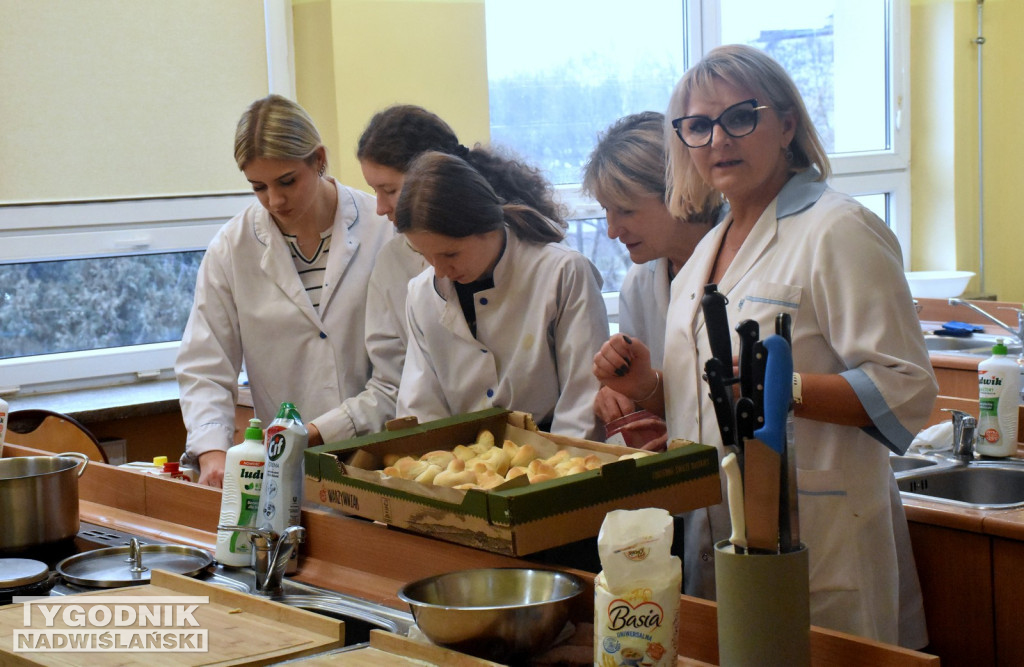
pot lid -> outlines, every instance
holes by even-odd
[[[109,588],[144,584],[149,583],[152,569],[159,569],[186,576],[194,576],[213,563],[212,557],[201,549],[180,545],[141,545],[133,538],[129,546],[98,549],[66,558],[57,565],[57,571],[68,583],[100,588]]]
[[[14,589],[34,584],[47,578],[48,568],[45,563],[36,560],[20,558],[0,558],[0,589]]]

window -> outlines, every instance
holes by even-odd
[[[192,300],[196,272],[204,250],[220,226],[253,200],[231,159],[231,135],[243,105],[273,90],[294,98],[288,0],[238,0],[211,8],[201,0],[174,0],[154,9],[129,0],[111,0],[101,8],[44,0],[30,6],[0,7],[0,70],[13,82],[0,102],[9,129],[0,140],[0,161],[9,160],[0,194],[0,394],[24,394],[173,377],[173,363]]]
[[[577,191],[584,164],[600,133],[618,117],[643,110],[665,110],[672,89],[688,65],[717,44],[740,42],[761,48],[781,62],[797,83],[833,160],[833,187],[857,197],[895,229],[909,261],[909,129],[906,125],[906,97],[902,72],[908,57],[908,44],[893,37],[907,34],[909,8],[906,0],[662,0],[638,0],[627,5],[609,0],[578,0],[553,3],[540,0],[486,0],[486,12],[492,143],[511,147],[547,173],[573,211],[569,242],[592,258],[605,277],[605,291],[617,291],[630,262],[620,243],[607,239],[601,209]],[[525,34],[543,48],[523,48]]]

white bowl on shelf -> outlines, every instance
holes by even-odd
[[[975,272],[965,271],[914,271],[905,273],[913,298],[948,298],[960,296],[966,288],[971,278],[975,276]]]

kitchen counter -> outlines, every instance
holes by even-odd
[[[483,567],[537,566],[528,559],[513,558],[465,547],[386,527],[377,523],[315,509],[303,509],[303,520],[307,533],[298,580],[405,610],[405,606],[395,595],[404,583],[443,572]],[[80,480],[81,515],[83,520],[168,541],[187,544],[212,551],[219,509],[220,490],[92,463]],[[811,641],[813,665],[937,665],[937,657],[814,627]],[[684,595],[680,597],[679,666],[686,666],[718,663],[716,604]],[[593,622],[593,589],[580,597],[571,617],[578,623]],[[27,448],[8,446],[4,452],[6,456],[40,454]],[[593,586],[593,573],[569,569]]]

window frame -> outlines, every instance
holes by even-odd
[[[910,129],[910,101],[909,78],[910,48],[909,42],[910,14],[909,0],[887,0],[890,13],[886,39],[890,52],[887,65],[891,99],[889,107],[890,148],[879,151],[829,155],[833,173],[830,184],[836,190],[852,195],[883,194],[887,196],[889,217],[887,221],[900,241],[904,264],[909,267],[911,250]],[[684,5],[683,17],[688,67],[721,41],[720,0],[680,0]],[[603,217],[601,206],[583,194],[578,185],[566,185],[556,188],[560,200],[567,208],[571,219]]]
[[[189,197],[168,197],[0,206],[0,263],[9,263],[185,251],[205,250],[221,226],[254,201],[253,192],[242,187],[237,192]],[[0,396],[21,396],[103,386],[122,385],[146,380],[174,378],[173,367],[181,341],[0,359]],[[290,0],[263,0],[269,93],[276,93],[295,99],[294,54]]]

